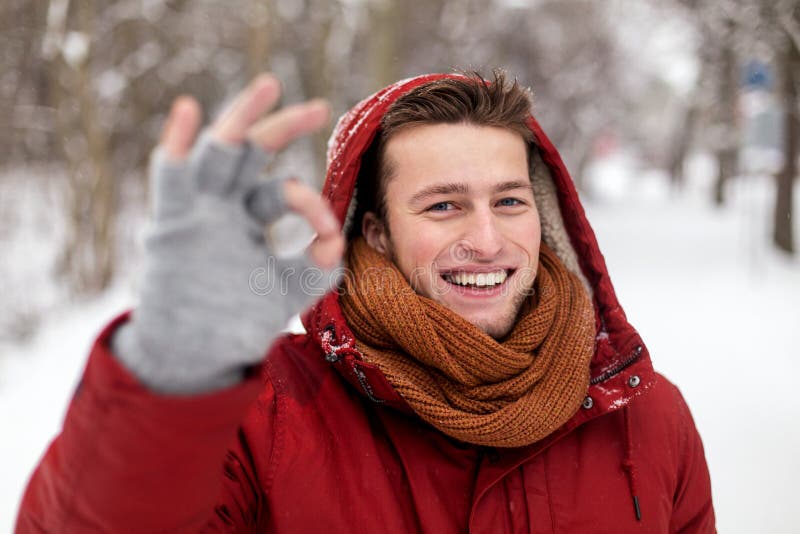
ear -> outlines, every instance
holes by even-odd
[[[382,254],[388,256],[389,244],[385,223],[373,212],[366,212],[362,219],[362,234],[370,246]]]

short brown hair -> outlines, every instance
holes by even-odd
[[[529,147],[529,159],[534,138],[527,121],[530,114],[531,101],[530,92],[518,84],[517,80],[508,81],[503,71],[494,70],[491,82],[473,71],[458,77],[440,79],[418,86],[392,104],[382,119],[380,127],[375,139],[363,157],[358,179],[357,206],[351,236],[359,235],[362,216],[369,211],[375,212],[379,219],[386,221],[385,185],[391,177],[392,170],[385,158],[385,148],[390,138],[400,131],[422,125],[463,123],[481,126],[491,126],[504,128],[519,134]]]

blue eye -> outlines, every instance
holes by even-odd
[[[519,199],[511,198],[503,198],[497,203],[501,206],[515,206],[521,204],[521,202]]]
[[[440,202],[433,205],[428,208],[429,211],[446,211],[452,208],[452,203],[450,202]]]

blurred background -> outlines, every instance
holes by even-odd
[[[800,414],[794,393],[800,342],[800,278],[796,184],[800,140],[800,0],[225,0],[40,0],[3,0],[0,10],[0,326],[0,531],[9,530],[28,474],[58,427],[93,336],[110,317],[135,303],[136,274],[141,261],[138,244],[147,212],[146,162],[172,98],[186,92],[198,97],[210,117],[257,72],[272,71],[284,81],[284,104],[322,95],[338,114],[387,83],[420,73],[501,67],[533,90],[535,114],[563,157],[579,189],[628,316],[642,334],[657,367],[683,389],[705,441],[721,532],[797,532],[795,483],[800,475]],[[273,173],[290,172],[321,186],[329,130],[291,147],[275,161]]]

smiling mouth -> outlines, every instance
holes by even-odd
[[[440,275],[445,281],[451,284],[463,287],[485,289],[493,288],[502,285],[512,273],[512,270],[501,269],[496,271],[478,273],[456,272],[444,273]]]

